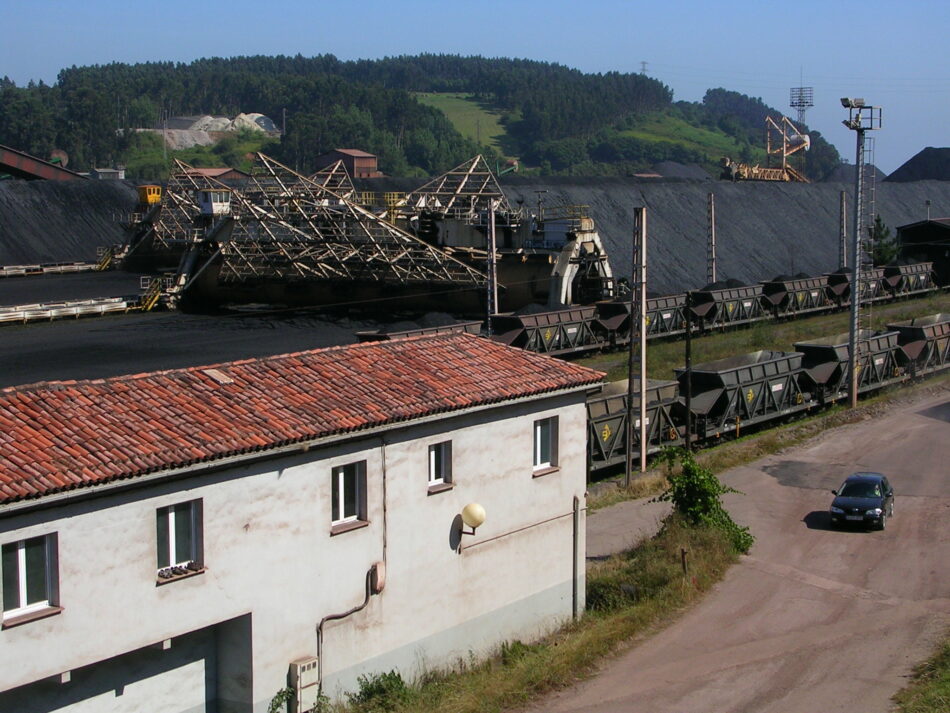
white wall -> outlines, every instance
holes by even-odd
[[[387,588],[361,612],[326,626],[323,665],[327,692],[338,692],[353,685],[358,673],[400,667],[408,676],[420,668],[438,666],[456,656],[481,653],[507,639],[532,638],[572,615],[573,497],[585,498],[586,416],[581,393],[404,427],[385,435],[205,475],[0,519],[0,542],[58,531],[62,614],[0,631],[0,690],[16,687],[251,613],[254,708],[263,710],[271,696],[286,684],[288,662],[316,652],[316,624],[327,614],[343,612],[363,602],[365,574],[375,561],[387,562]],[[156,587],[156,508],[195,498],[203,498],[205,573]],[[363,459],[367,461],[369,526],[330,537],[331,467]],[[559,471],[532,478],[533,420],[549,415],[559,415]],[[427,445],[452,439],[454,489],[430,495],[427,486]],[[465,503],[479,501],[487,511],[486,523],[456,551],[453,522]],[[581,519],[579,550],[583,578],[584,527]]]

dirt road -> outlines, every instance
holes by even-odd
[[[758,540],[755,546],[702,603],[663,631],[605,665],[595,678],[541,702],[533,711],[603,713],[618,711],[780,713],[847,711],[882,712],[891,709],[890,697],[904,685],[911,666],[924,658],[950,622],[950,388],[900,409],[896,412],[828,433],[810,444],[726,473],[722,480],[747,494],[726,499],[736,521],[750,525]],[[880,470],[888,475],[896,490],[895,515],[884,532],[830,531],[826,514],[832,493],[846,474],[856,470]]]

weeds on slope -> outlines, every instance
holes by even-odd
[[[938,649],[931,658],[915,667],[910,684],[895,695],[893,699],[897,704],[900,713],[943,713],[950,710],[950,631]]]

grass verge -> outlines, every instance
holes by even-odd
[[[675,617],[719,581],[737,556],[726,533],[713,527],[689,527],[676,515],[670,517],[656,537],[629,551],[590,565],[587,574],[588,612],[578,621],[570,624],[534,645],[507,641],[489,661],[459,660],[447,670],[429,673],[412,684],[393,683],[391,674],[381,674],[363,681],[363,687],[348,703],[331,706],[331,710],[365,713],[387,711],[426,713],[492,713],[523,705],[547,693],[565,687],[591,674],[602,659]],[[681,551],[689,552],[688,575],[683,572]],[[366,695],[365,691],[378,691],[379,695]]]
[[[948,634],[937,651],[931,658],[915,667],[911,683],[895,695],[894,700],[900,713],[943,713],[950,710],[950,634]]]

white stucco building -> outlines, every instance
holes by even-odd
[[[464,334],[356,345],[226,364],[93,381],[53,383],[0,390],[0,529],[3,617],[0,633],[0,711],[148,711],[152,713],[263,711],[300,661],[303,684],[318,681],[332,698],[354,687],[358,675],[398,669],[406,678],[458,659],[489,652],[505,640],[537,638],[584,609],[585,394],[600,383],[600,373]],[[459,513],[469,502],[483,505],[488,518],[473,534],[463,534]]]

